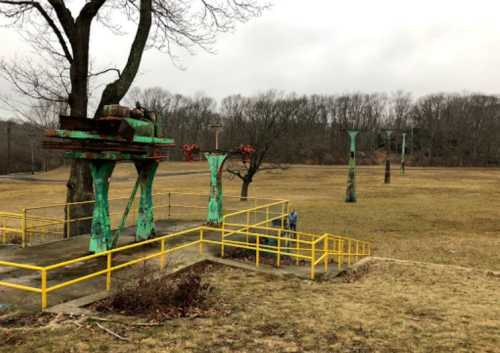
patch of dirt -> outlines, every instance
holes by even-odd
[[[16,312],[18,313],[10,313],[0,316],[0,327],[4,328],[8,328],[31,327],[29,328],[37,327],[41,327],[45,326],[55,318],[56,314],[38,312],[36,313]]]

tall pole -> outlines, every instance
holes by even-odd
[[[356,188],[356,160],[355,156],[356,152],[356,138],[359,133],[359,130],[347,130],[350,138],[350,155],[348,165],[348,176],[345,203],[354,203],[357,201]]]
[[[405,174],[405,158],[406,140],[406,133],[402,133],[402,142],[401,161],[401,167],[400,172],[401,176],[404,176]]]
[[[385,174],[384,183],[386,184],[390,184],[391,180],[391,172],[390,153],[390,149],[391,137],[392,131],[390,130],[386,130],[386,139],[387,137],[386,146],[386,153],[385,170]]]
[[[219,128],[216,128],[215,133],[215,149],[218,150],[219,150],[219,132],[220,132]]]
[[[216,151],[219,150],[219,134],[221,130],[222,126],[222,124],[218,123],[214,123],[216,124],[211,124],[210,127],[211,128],[214,130],[215,136],[215,149]]]

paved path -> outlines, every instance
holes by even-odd
[[[40,178],[35,175],[30,174],[26,173],[14,173],[16,174],[0,175],[0,179],[8,180],[21,181],[33,182],[40,183],[65,183],[68,179],[58,179]],[[192,171],[170,172],[163,172],[157,173],[156,177],[169,177],[173,176],[194,175],[207,175],[210,173],[207,171],[198,170],[200,171]],[[136,176],[119,176],[115,177],[112,177],[112,181],[122,181],[135,180]]]

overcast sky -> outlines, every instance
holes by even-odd
[[[200,92],[219,98],[236,93],[251,95],[271,88],[303,94],[318,93],[322,94],[361,91],[367,92],[404,90],[412,92],[415,96],[438,91],[479,91],[487,93],[500,93],[497,85],[500,80],[500,22],[498,18],[500,2],[492,0],[459,1],[455,0],[381,0],[377,1],[369,0],[274,0],[274,6],[260,17],[238,27],[234,33],[221,35],[216,45],[217,55],[198,51],[195,56],[183,55],[180,60],[186,70],[177,69],[165,54],[152,50],[145,53],[136,85],[141,87],[161,86],[175,93],[192,94]],[[116,37],[100,31],[99,36],[94,35],[92,44],[97,64],[104,66],[114,63],[120,66],[124,63],[130,42],[130,36]],[[26,49],[19,45],[19,37],[10,30],[0,28],[2,35],[1,57],[25,54]],[[0,82],[1,93],[9,90],[6,82]]]

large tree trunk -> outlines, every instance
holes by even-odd
[[[88,75],[89,53],[90,21],[85,22],[85,18],[76,23],[72,44],[74,55],[74,60],[71,65],[70,71],[71,87],[71,92],[69,96],[70,116],[77,118],[87,118],[88,100]],[[68,204],[77,203],[94,200],[92,179],[88,162],[84,160],[74,160],[71,164],[70,176],[67,185],[67,192],[66,201]],[[65,217],[67,224],[64,232],[66,237],[90,233],[93,203],[82,203],[84,204],[67,205],[65,209]],[[88,218],[80,221],[74,220],[84,218]]]
[[[94,200],[92,179],[88,162],[84,160],[72,160],[70,175],[67,185],[67,194],[66,201],[68,204],[65,209],[66,220],[69,222],[65,228],[65,237],[67,237],[90,233],[93,209],[94,205],[92,202],[84,202]],[[79,204],[72,204],[74,203],[81,203]]]
[[[240,197],[240,201],[247,201],[248,195],[248,191],[251,181],[251,180],[244,179],[242,184]]]

